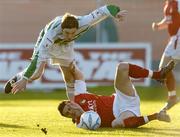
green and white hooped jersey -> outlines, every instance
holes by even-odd
[[[65,41],[62,34],[61,24],[62,16],[58,16],[45,26],[45,27],[40,33],[37,42],[35,46],[34,51],[32,58],[31,64],[27,67],[24,73],[24,77],[28,79],[29,78],[32,76],[36,69],[38,61],[37,61],[40,56],[44,56],[41,54],[39,54],[41,49],[41,51],[46,48],[49,47],[53,46],[55,43],[57,46],[61,46],[72,45],[74,40],[81,36],[83,33],[87,32],[89,28],[90,28],[99,22],[105,19],[109,16],[116,16],[116,15],[120,10],[120,8],[116,6],[112,5],[107,5],[109,6],[104,6],[99,8],[88,14],[83,16],[76,16],[79,22],[79,27],[74,38],[70,41]]]

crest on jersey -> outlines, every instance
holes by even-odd
[[[80,105],[84,105],[86,103],[86,99],[83,99],[79,101]]]

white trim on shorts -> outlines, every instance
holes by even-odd
[[[53,65],[58,65],[66,67],[69,67],[71,63],[75,63],[75,60],[69,59],[63,59],[55,58],[51,58],[51,62],[49,62]]]

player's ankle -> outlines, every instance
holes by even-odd
[[[168,100],[173,100],[177,98],[176,94],[175,96],[170,96],[169,95]]]
[[[161,72],[159,71],[155,72],[150,72],[152,76],[151,77],[152,79],[159,80],[161,79]],[[150,78],[150,73],[149,76]]]

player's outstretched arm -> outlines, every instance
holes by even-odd
[[[127,11],[125,10],[121,10],[119,6],[113,5],[106,5],[104,6],[99,8],[95,10],[87,15],[81,17],[80,21],[80,25],[82,26],[87,25],[92,26],[105,19],[108,17],[115,17],[113,18],[120,20],[118,21],[122,21],[127,14]]]
[[[110,15],[114,17],[114,18],[120,20],[118,21],[123,21],[125,16],[127,15],[127,10],[121,10],[118,6],[112,5],[108,5],[107,8],[110,13]]]
[[[154,22],[152,23],[152,27],[153,31],[166,29],[168,26],[168,20],[165,18],[164,18],[159,22],[158,23]]]

